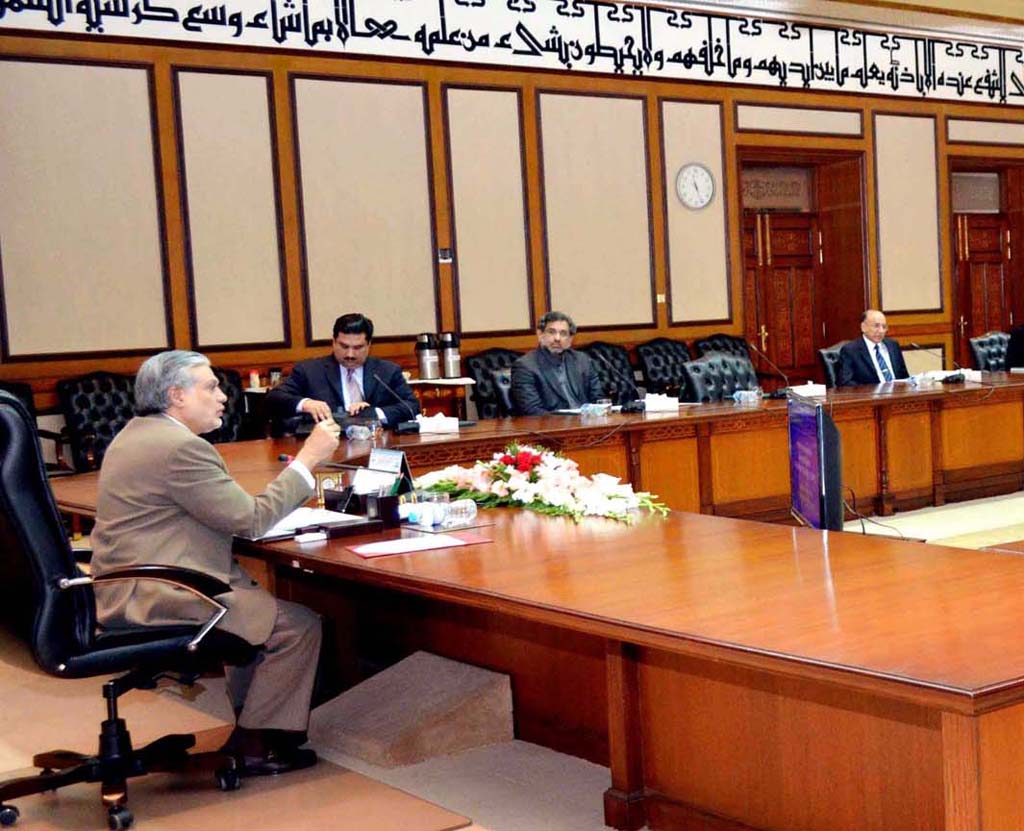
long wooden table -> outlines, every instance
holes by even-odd
[[[785,401],[766,401],[752,407],[728,403],[681,408],[679,414],[614,415],[591,420],[575,416],[547,416],[484,421],[453,436],[384,436],[383,445],[405,449],[415,473],[487,457],[513,440],[541,443],[577,459],[585,473],[606,472],[659,495],[672,509],[769,520],[786,519],[789,511],[789,453]],[[986,372],[985,383],[911,388],[905,385],[849,388],[830,392],[827,402],[843,439],[843,482],[853,492],[859,512],[888,514],[895,510],[1018,490],[1024,487],[1024,376]],[[229,465],[247,486],[257,490],[279,469],[278,454],[294,452],[298,445],[294,438],[267,442],[242,442],[219,446]],[[77,491],[91,487],[89,477],[77,483],[73,480],[55,480],[55,493],[73,507],[83,508]],[[364,442],[346,442],[337,459],[363,461],[370,447]]]

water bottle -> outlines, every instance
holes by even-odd
[[[447,528],[462,526],[467,525],[473,522],[477,514],[477,506],[474,500],[466,498],[453,501],[447,505],[447,515],[443,520],[442,525]]]

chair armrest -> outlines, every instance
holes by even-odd
[[[129,579],[147,579],[168,582],[198,593],[211,600],[216,596],[232,591],[230,585],[218,579],[197,570],[161,565],[144,565],[107,572],[99,576],[92,576],[93,584],[121,581]]]

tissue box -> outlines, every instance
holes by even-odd
[[[432,433],[435,434],[459,433],[459,419],[455,417],[446,416],[442,414],[438,414],[434,416],[426,417],[422,415],[417,415],[417,421],[420,426],[420,434]]]
[[[789,391],[797,395],[805,397],[827,397],[827,387],[823,384],[806,383],[802,385],[789,387]]]
[[[679,409],[679,402],[678,398],[667,395],[649,393],[645,395],[644,402],[645,412],[649,413],[656,412],[668,412],[677,413]]]

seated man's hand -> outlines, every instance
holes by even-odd
[[[300,410],[311,415],[315,422],[320,422],[332,418],[332,412],[330,407],[326,402],[313,399],[306,399],[301,405]]]
[[[354,416],[366,408],[370,407],[369,403],[365,401],[356,402],[348,406],[347,411],[350,416]]]
[[[295,459],[301,462],[311,471],[319,462],[329,460],[339,445],[340,427],[329,415],[328,418],[318,422],[306,440]]]

